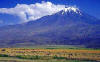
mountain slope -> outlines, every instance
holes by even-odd
[[[2,27],[0,29],[0,45],[12,45],[25,43],[27,45],[44,45],[42,44],[47,45],[69,45],[67,44],[72,45],[85,45],[87,47],[93,47],[95,48],[100,47],[99,45],[100,41],[100,20],[96,19],[96,18],[85,13],[76,8],[72,7],[68,7],[61,11],[52,15],[45,16],[37,20],[28,22],[28,23],[21,24],[8,26]]]

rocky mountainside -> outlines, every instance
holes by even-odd
[[[31,22],[21,24],[5,26],[4,27],[0,27],[0,44],[1,46],[6,45],[9,47],[9,46],[14,45],[20,44],[25,45],[83,45],[87,47],[96,48],[100,48],[100,20],[92,16],[87,14],[84,12],[83,12],[77,8],[72,7],[68,7],[59,12],[52,15],[45,16],[41,18],[34,21],[29,21]]]

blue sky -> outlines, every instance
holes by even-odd
[[[0,8],[7,8],[5,9],[9,8],[13,8],[17,6],[18,6],[19,3],[20,4],[24,4],[28,5],[37,3],[41,3],[43,1],[47,2],[46,1],[52,2],[52,4],[66,5],[73,5],[71,6],[75,5],[76,6],[81,10],[87,13],[100,19],[100,0],[0,0]],[[18,16],[10,14],[6,13],[8,14],[0,14],[0,23],[2,25],[6,24],[5,25],[8,23],[8,24],[19,23],[18,21],[20,20],[20,18],[18,19]],[[6,21],[4,23],[2,22],[1,21]],[[14,21],[11,20],[15,19],[14,20]],[[19,5],[20,6],[21,6],[23,5]]]

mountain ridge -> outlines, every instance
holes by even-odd
[[[10,46],[8,45],[13,45],[23,43],[31,43],[29,44],[33,43],[35,45],[85,45],[87,47],[97,48],[98,47],[100,48],[100,46],[97,45],[99,45],[100,41],[100,32],[99,34],[100,30],[100,24],[99,20],[94,17],[91,16],[85,13],[84,14],[81,10],[80,13],[78,10],[78,13],[72,10],[69,13],[69,10],[65,12],[64,11],[63,9],[62,11],[60,11],[52,15],[45,16],[41,18],[34,21],[31,21],[27,23],[15,25],[5,27],[1,27],[0,30],[1,30],[0,33],[1,34],[0,37],[0,43],[2,43],[2,42],[7,45]]]

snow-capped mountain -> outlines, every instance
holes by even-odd
[[[64,9],[63,10],[56,13],[52,15],[45,16],[41,18],[34,21],[31,21],[27,23],[15,25],[1,27],[0,30],[0,45],[2,42],[2,46],[3,44],[6,45],[14,45],[24,43],[24,45],[39,45],[43,44],[50,45],[85,45],[87,47],[100,47],[99,45],[100,41],[100,20],[81,11],[77,8],[73,7],[68,7]]]

